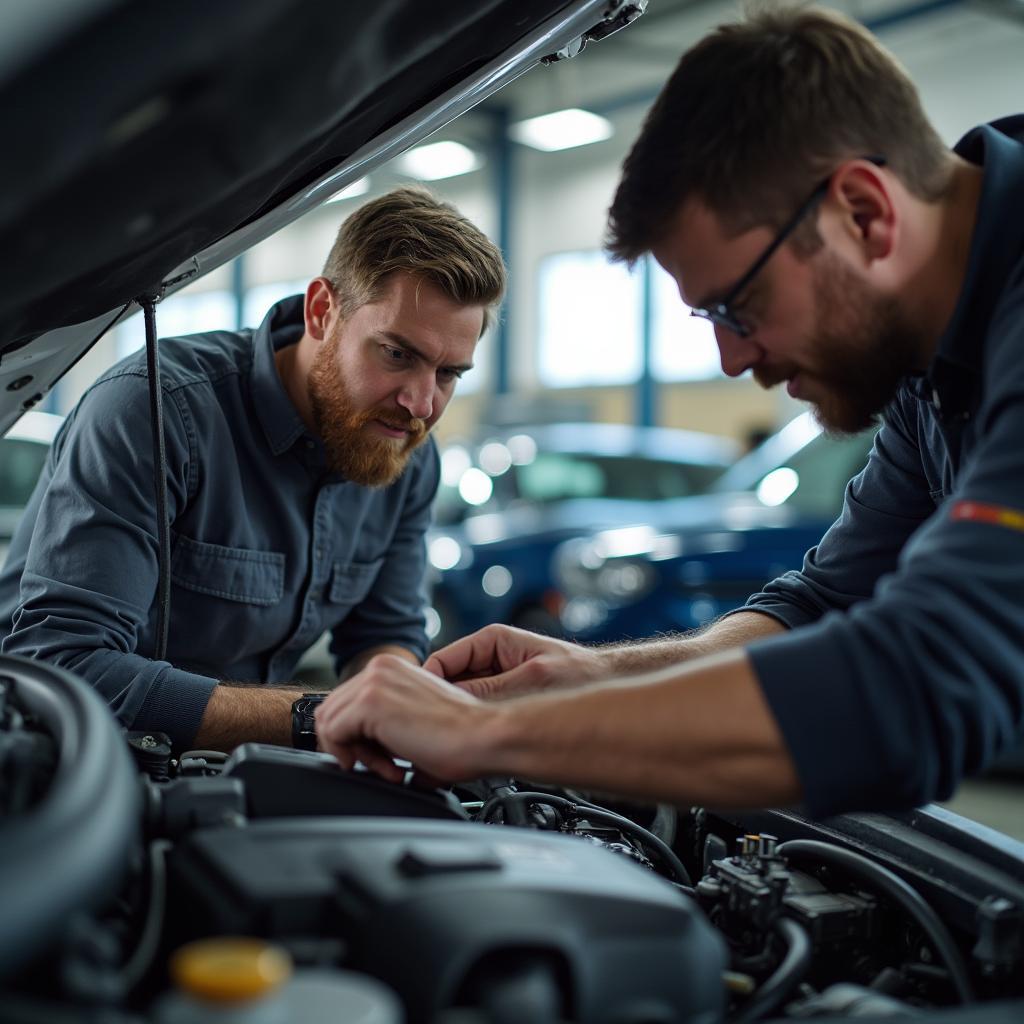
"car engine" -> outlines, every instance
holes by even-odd
[[[815,823],[790,810],[737,814],[704,808],[644,807],[519,779],[489,778],[443,790],[419,788],[412,770],[401,787],[361,771],[345,772],[327,755],[249,743],[226,755],[212,751],[175,752],[160,733],[124,733],[92,690],[70,674],[39,663],[0,657],[0,1020],[14,1022],[345,1022],[426,1024],[743,1022],[779,1018],[927,1017],[943,1009],[942,1021],[1018,1021],[1024,1008],[1024,866],[1018,845],[936,808],[904,816],[856,815]]]

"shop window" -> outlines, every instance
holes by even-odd
[[[674,279],[651,259],[651,310],[652,340],[651,350],[652,374],[659,381],[693,381],[720,378],[722,374],[713,326],[709,321],[691,316],[689,307],[682,302]]]
[[[634,383],[639,378],[642,367],[641,335],[642,315],[642,283],[640,270],[631,273],[624,264],[611,263],[601,251],[555,253],[540,262],[538,301],[539,316],[538,347],[538,373],[541,384],[553,388]]]

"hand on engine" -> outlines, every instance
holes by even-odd
[[[504,625],[490,625],[475,633],[456,641],[430,656],[424,664],[425,669],[448,680],[469,693],[484,700],[503,699],[547,690],[572,688],[599,680],[605,676],[600,653],[596,650]]]
[[[375,656],[365,668],[335,689],[316,711],[316,728],[319,748],[334,755],[345,769],[351,769],[357,760],[389,781],[401,783],[405,772],[392,760],[396,756],[412,761],[417,769],[439,780],[455,781],[474,777],[481,771],[472,761],[470,739],[480,735],[482,719],[493,713],[467,692],[392,654]]]

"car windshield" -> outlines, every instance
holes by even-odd
[[[754,492],[765,505],[786,505],[804,516],[826,519],[834,518],[841,508],[847,482],[865,466],[875,429],[847,437],[838,437],[825,434],[808,413],[798,417],[759,447],[741,459],[715,482],[713,489],[718,492]]]
[[[658,459],[637,455],[605,455],[586,452],[545,452],[541,451],[524,464],[509,467],[505,472],[491,476],[476,466],[467,466],[458,481],[440,485],[434,507],[435,521],[444,524],[455,522],[476,511],[493,512],[515,504],[546,505],[573,499],[593,499],[631,501],[655,501],[705,493],[723,473],[724,467],[713,463],[696,463]]]
[[[6,438],[0,440],[0,507],[9,508],[22,508],[30,497],[47,455],[48,449],[47,445],[34,441]]]
[[[785,504],[806,517],[833,519],[840,511],[847,483],[863,468],[870,450],[872,433],[836,439],[822,433],[783,463],[762,476],[757,482],[754,490],[760,500],[769,505]]]
[[[549,452],[540,454],[529,464],[517,467],[515,481],[519,499],[534,503],[544,503],[576,498],[600,498],[647,501],[681,497],[705,491],[722,472],[721,467],[656,460],[637,456],[613,457],[583,453]]]

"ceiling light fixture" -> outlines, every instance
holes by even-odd
[[[544,151],[555,151],[590,144],[607,139],[613,134],[612,124],[605,118],[580,108],[569,108],[524,120],[511,125],[509,130],[511,138],[517,142]]]
[[[482,161],[476,152],[463,144],[452,141],[442,141],[417,147],[404,154],[396,162],[398,169],[403,173],[421,180],[436,180],[467,173],[481,167]]]

